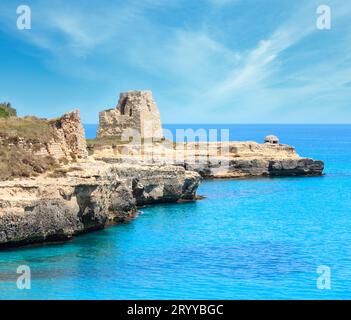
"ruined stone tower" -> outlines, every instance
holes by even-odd
[[[163,134],[159,111],[150,91],[128,91],[130,92],[121,93],[117,107],[114,109],[106,110],[99,113],[99,126],[97,134],[98,138],[109,136],[114,136],[122,139],[122,134],[127,135],[134,130],[144,139],[148,139],[159,140],[163,138]]]

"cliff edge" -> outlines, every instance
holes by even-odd
[[[196,191],[201,179],[197,173],[188,171],[181,167],[152,165],[146,166],[117,164],[113,165],[102,162],[83,160],[79,164],[65,166],[65,176],[60,177],[47,174],[34,178],[0,182],[0,247],[17,246],[41,242],[60,241],[69,239],[78,234],[103,228],[111,224],[127,221],[137,215],[137,206],[167,202],[174,202],[196,199]]]
[[[1,162],[0,171],[2,175],[0,181],[0,247],[18,246],[35,243],[66,240],[78,234],[103,228],[110,224],[126,221],[136,216],[138,206],[167,202],[196,200],[196,191],[201,179],[199,174],[178,166],[150,164],[110,164],[95,160],[88,155],[84,133],[79,111],[73,111],[59,118],[50,120],[33,117],[11,117],[0,122],[0,154]]]

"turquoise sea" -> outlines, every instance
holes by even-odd
[[[79,237],[68,243],[33,247],[0,252],[0,299],[351,299],[351,125],[226,125],[216,127],[230,128],[231,139],[262,141],[265,135],[272,133],[278,135],[283,143],[294,145],[301,155],[324,160],[326,165],[325,176],[306,178],[268,178],[222,181],[204,181],[198,192],[207,198],[193,203],[167,204],[144,208],[138,218],[131,222]],[[29,265],[32,272],[31,290],[19,290],[16,286],[16,270],[19,265]],[[331,289],[317,289],[317,268],[322,265],[331,269]],[[87,125],[87,136],[92,137],[97,127]],[[167,126],[173,130],[181,126]]]

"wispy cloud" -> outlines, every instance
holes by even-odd
[[[33,0],[33,29],[24,35],[13,30],[13,18],[9,19],[9,12],[14,8],[0,3],[0,25],[7,33],[27,42],[43,51],[42,59],[50,68],[65,74],[93,81],[99,80],[109,86],[123,83],[123,89],[128,85],[141,85],[154,90],[162,108],[167,108],[166,121],[178,122],[182,121],[197,122],[268,122],[297,121],[304,115],[309,123],[319,109],[323,114],[318,113],[318,121],[324,121],[326,114],[335,108],[345,108],[346,102],[351,96],[349,88],[351,64],[350,28],[347,19],[351,13],[351,5],[345,1],[333,0],[328,1],[332,8],[333,30],[321,31],[316,28],[316,11],[319,1],[311,1],[294,6],[289,18],[279,23],[272,32],[261,33],[259,24],[251,35],[239,31],[242,11],[237,12],[234,7],[240,4],[240,9],[250,13],[255,7],[238,0],[207,0],[192,3],[182,0],[163,1],[159,0],[104,2],[91,0],[87,2],[75,1],[70,2]],[[274,8],[267,7],[260,15],[267,15],[275,22],[275,16],[284,11],[284,4],[277,0]],[[248,39],[251,47],[239,45]],[[236,29],[229,29],[233,21],[237,22]],[[337,104],[324,107],[334,99]],[[308,103],[308,111],[300,105]],[[226,11],[231,9],[232,16]]]
[[[299,46],[301,42],[317,33],[322,37],[322,32],[316,28],[314,22],[316,18],[313,14],[318,5],[316,4],[305,5],[292,14],[291,18],[282,25],[266,39],[260,40],[257,46],[245,54],[242,64],[228,71],[221,81],[212,87],[206,94],[192,104],[199,104],[217,114],[221,112],[228,112],[234,115],[238,119],[250,122],[250,118],[254,117],[258,119],[262,117],[263,122],[268,122],[270,117],[275,121],[274,113],[280,110],[286,112],[288,109],[290,118],[281,115],[279,119],[285,118],[288,123],[291,118],[295,122],[304,121],[303,116],[307,116],[307,122],[311,122],[311,114],[321,111],[317,118],[324,118],[326,122],[331,111],[346,105],[351,96],[351,92],[346,89],[344,84],[348,82],[351,68],[350,61],[345,52],[350,52],[351,47],[348,37],[341,36],[337,47],[340,54],[333,53],[333,60],[329,57],[323,60],[323,49],[328,50],[322,41],[317,44],[318,49],[315,53],[316,61],[308,65],[295,64],[296,70],[287,72],[284,53]],[[334,24],[351,13],[351,7],[343,5],[337,6],[335,1],[333,14]],[[300,56],[304,54],[303,47],[296,52],[292,52],[288,59],[294,59],[294,55]],[[329,107],[323,108],[326,103],[330,103]],[[324,33],[324,37],[328,38],[328,34]],[[280,87],[275,85],[280,82]],[[332,101],[338,101],[334,105]],[[347,36],[347,30],[344,31]]]

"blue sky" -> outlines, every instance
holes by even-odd
[[[164,123],[351,123],[351,1],[341,0],[174,0],[127,0],[121,1],[99,0],[1,0],[0,7],[0,100],[13,102],[20,115],[33,114],[43,117],[54,117],[78,107],[85,123],[96,123],[99,111],[116,106],[119,92],[137,89],[152,89]],[[322,4],[330,5],[332,12],[332,30],[320,30],[316,27],[317,7]],[[18,30],[16,8],[22,4],[29,5],[32,11],[32,30]]]

